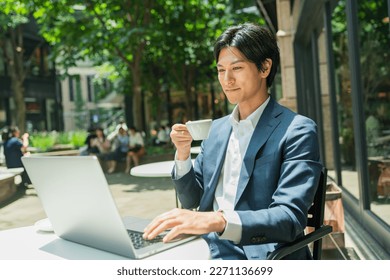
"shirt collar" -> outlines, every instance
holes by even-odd
[[[237,125],[242,121],[250,121],[252,125],[253,128],[255,128],[265,108],[269,102],[270,98],[270,96],[268,96],[268,97],[265,102],[264,102],[252,113],[244,120],[239,120],[239,109],[237,105],[234,108],[232,113],[229,118],[230,121],[233,126]]]

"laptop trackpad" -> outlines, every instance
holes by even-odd
[[[145,227],[152,221],[149,219],[138,218],[138,217],[127,216],[122,218],[124,224],[126,229],[129,229],[135,231],[143,232]]]

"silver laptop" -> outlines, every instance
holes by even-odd
[[[144,228],[150,221],[134,217],[121,218],[112,196],[106,179],[99,162],[95,156],[33,156],[22,158],[22,161],[55,232],[60,238],[131,258],[143,258],[189,241],[195,238],[194,236],[185,238],[175,242],[163,243],[160,237],[152,241],[142,240],[142,232]]]

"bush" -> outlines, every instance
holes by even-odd
[[[83,131],[67,132],[59,132],[54,131],[50,132],[36,132],[31,134],[29,139],[30,141],[30,146],[37,148],[39,152],[45,152],[54,149],[56,145],[62,145],[60,146],[68,145],[74,148],[78,148],[84,145],[87,136],[87,132]]]
[[[61,132],[63,133],[58,133],[57,135],[57,139],[56,144],[61,144],[65,145],[70,143],[70,138],[69,133],[65,132]]]
[[[146,146],[146,153],[149,155],[153,155],[170,154],[174,154],[175,151],[173,147],[169,147],[155,146]]]
[[[85,141],[87,136],[87,133],[84,131],[76,131],[71,133],[70,142],[73,146],[77,148],[81,147],[85,145]]]
[[[38,149],[39,151],[44,152],[48,150],[54,146],[56,142],[56,135],[52,133],[48,133],[43,132],[39,133],[35,133],[29,136],[29,145]]]

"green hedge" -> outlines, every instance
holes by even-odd
[[[78,148],[84,145],[88,132],[84,131],[58,132],[54,131],[52,132],[40,132],[32,133],[29,138],[29,146],[36,148],[41,152],[45,152],[56,149],[56,146],[62,146],[67,145],[72,148]]]

